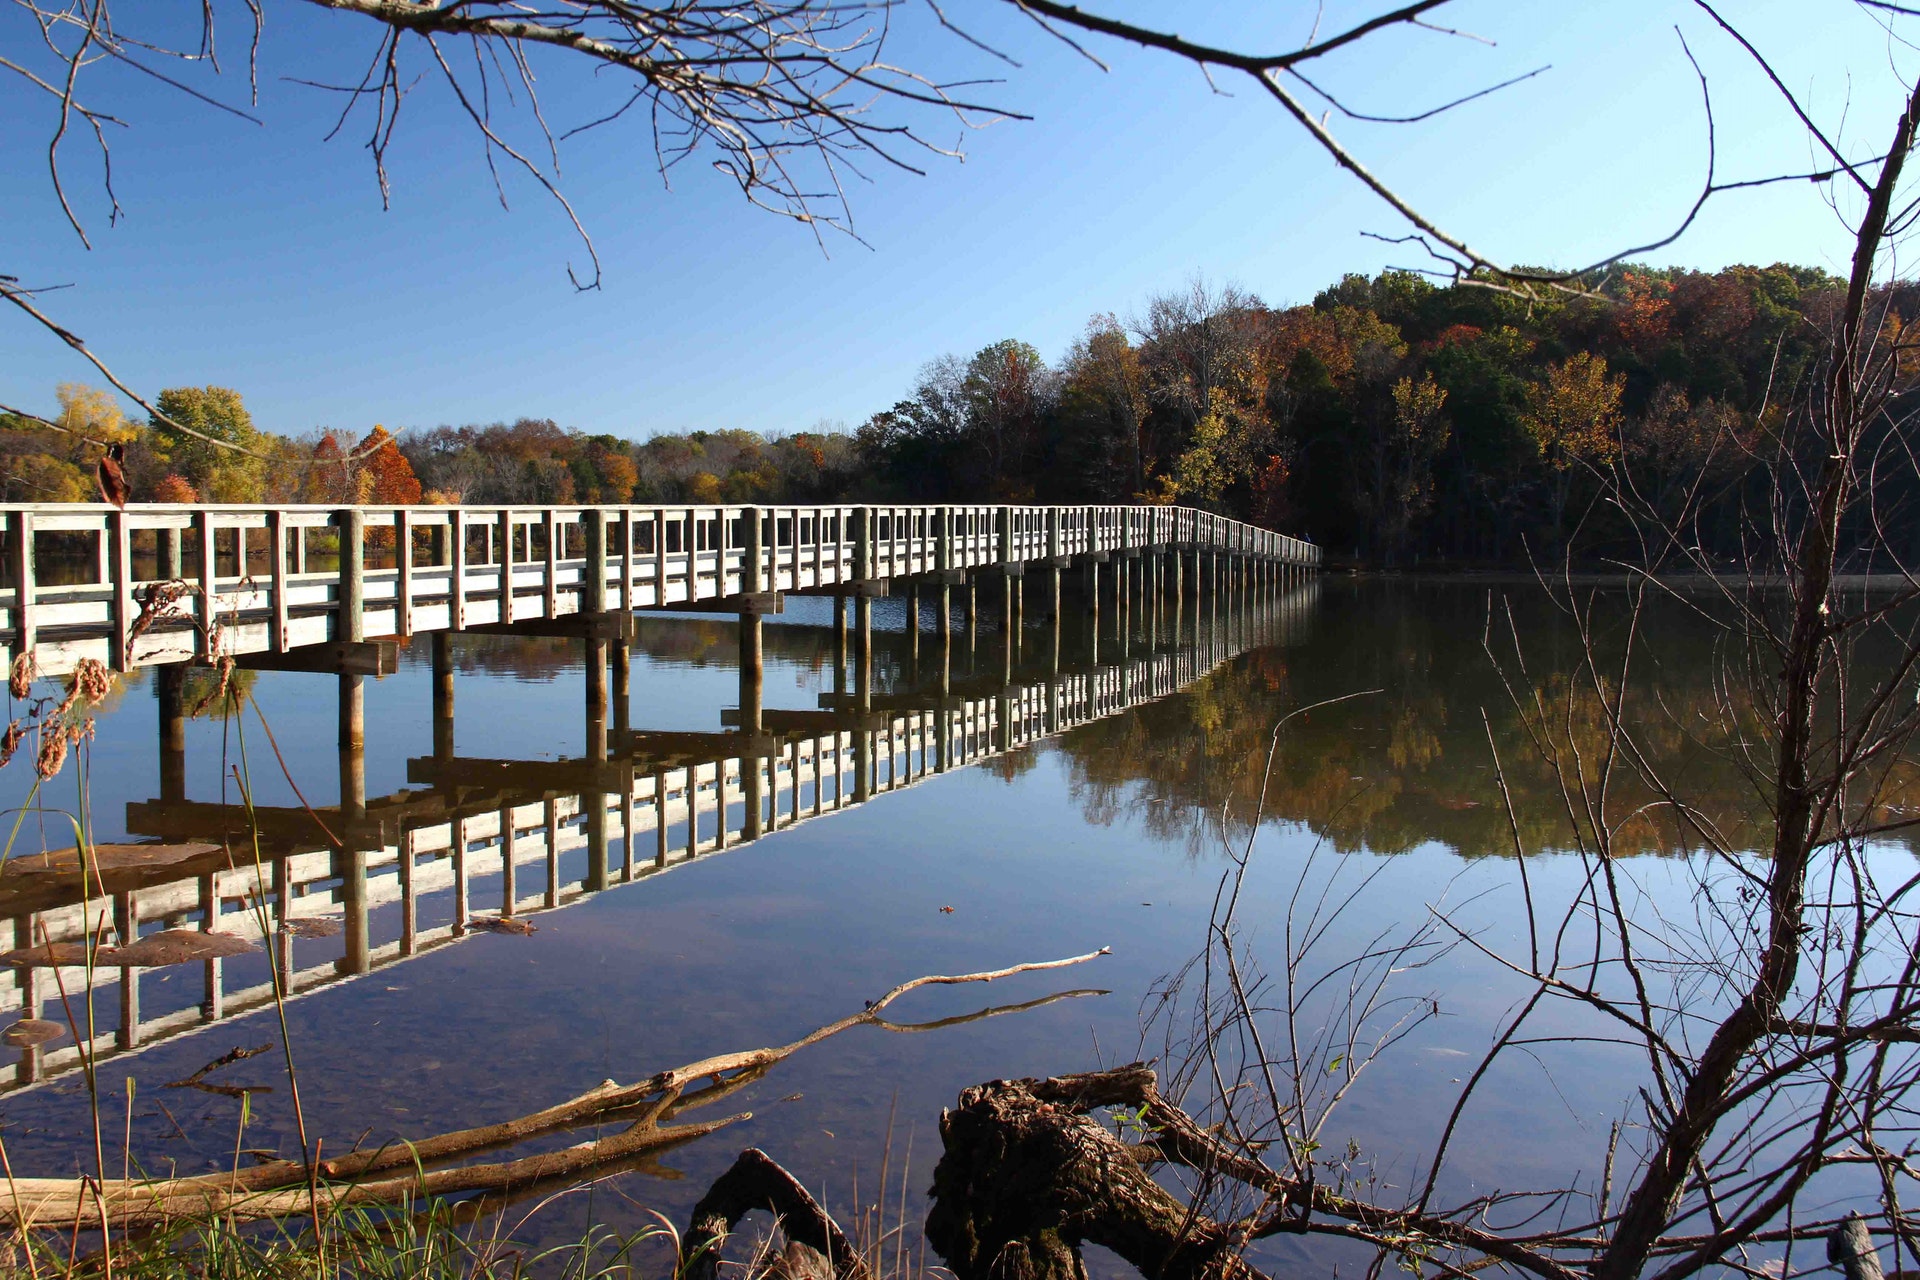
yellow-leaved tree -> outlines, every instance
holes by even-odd
[[[1556,541],[1564,541],[1564,518],[1575,474],[1580,470],[1610,466],[1620,454],[1621,401],[1625,385],[1624,375],[1610,376],[1605,358],[1582,352],[1548,366],[1544,380],[1529,387],[1522,423],[1548,463],[1552,476],[1549,493]]]

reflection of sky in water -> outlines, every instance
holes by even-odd
[[[1199,947],[1222,862],[1207,839],[1188,845],[1192,813],[1171,814],[1176,788],[1108,773],[1103,744],[1139,739],[1137,770],[1246,769],[1254,760],[1194,763],[1192,741],[1174,743],[1179,760],[1154,760],[1152,736],[1201,690],[1070,734],[1023,772],[974,767],[604,894],[543,919],[534,937],[480,936],[296,1000],[289,1013],[309,1124],[331,1150],[504,1118],[551,1104],[611,1077],[625,1082],[708,1053],[784,1042],[854,1009],[902,979],[1113,948],[1113,956],[1075,970],[913,994],[894,1009],[901,1020],[927,1019],[1087,985],[1112,993],[922,1035],[859,1029],[797,1057],[718,1106],[755,1119],[662,1158],[682,1180],[626,1179],[624,1193],[683,1222],[686,1209],[742,1146],[762,1146],[835,1204],[871,1190],[890,1113],[896,1117],[896,1164],[911,1139],[910,1196],[917,1204],[938,1153],[937,1116],[964,1086],[990,1078],[1084,1070],[1163,1052],[1140,1035],[1142,998]],[[1292,812],[1269,825],[1241,916],[1253,947],[1277,966],[1295,878],[1377,876],[1322,946],[1326,960],[1448,902],[1488,947],[1524,944],[1511,861],[1461,858],[1429,840],[1392,859],[1336,856]],[[1354,1136],[1384,1184],[1400,1188],[1517,989],[1496,969],[1462,948],[1400,988],[1439,997],[1441,1010],[1373,1070],[1326,1133],[1330,1151]],[[1596,1170],[1633,1058],[1627,1050],[1588,1044],[1551,1064],[1518,1055],[1497,1069],[1480,1095],[1444,1185],[1459,1194]],[[1377,682],[1484,694],[1470,656],[1478,635],[1419,636],[1390,651],[1373,632],[1406,623],[1365,590],[1324,591],[1311,643],[1234,664],[1302,701]],[[273,1039],[270,1011],[166,1042],[103,1068],[101,1086],[119,1097],[129,1074],[140,1082],[133,1124],[137,1157],[151,1169],[205,1170],[231,1159],[238,1105],[228,1099],[161,1087],[229,1049]],[[462,641],[455,744],[462,755],[548,758],[582,751],[579,665],[491,675],[472,670]],[[708,730],[737,698],[730,619],[646,622],[632,662],[633,726]],[[253,688],[304,791],[317,806],[335,800],[333,678],[269,672]],[[425,642],[368,692],[368,795],[399,789],[408,759],[431,751]],[[156,791],[150,680],[103,720],[94,750],[94,797],[102,836],[116,834],[125,803]],[[20,1173],[71,1172],[85,1124],[85,1090],[74,1076],[0,1103],[9,1153]],[[830,683],[831,638],[825,601],[792,601],[788,616],[767,627],[766,705],[803,709]],[[293,1148],[278,1057],[266,1054],[222,1073],[231,1083],[267,1082],[244,1146]],[[1669,906],[1689,902],[1699,864],[1688,858],[1637,858],[1625,870],[1634,890]],[[604,1190],[551,1209],[548,1234],[577,1232],[588,1213],[635,1228],[641,1208]],[[217,798],[222,726],[198,721],[189,728],[191,797]],[[1273,703],[1226,700],[1213,737],[1244,731],[1263,748]],[[251,771],[264,804],[295,803],[270,754],[249,725]],[[1570,896],[1579,863],[1553,856],[1534,861],[1536,898]],[[1460,753],[1476,703],[1463,699],[1438,731],[1436,751]],[[1336,1244],[1275,1242],[1274,1260],[1319,1265],[1342,1254]],[[1354,737],[1391,736],[1392,706],[1348,711]],[[1485,594],[1468,587],[1435,602],[1471,614]],[[1445,795],[1466,794],[1479,760],[1459,762]],[[300,941],[303,964],[337,953],[336,940]],[[375,940],[394,937],[397,906],[375,910]],[[673,635],[668,656],[643,654],[650,627]],[[1341,774],[1410,792],[1417,766],[1400,779]],[[19,766],[0,777],[12,803],[26,779]],[[881,601],[879,622],[900,626],[900,601]],[[151,1009],[167,1007],[163,983],[143,986]],[[55,786],[56,800],[72,796],[72,770]]]

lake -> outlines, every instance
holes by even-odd
[[[1428,1012],[1360,1077],[1325,1132],[1385,1187],[1405,1186],[1519,987],[1486,953],[1527,945],[1513,834],[1518,830],[1536,900],[1573,900],[1587,876],[1515,699],[1572,694],[1575,713],[1545,730],[1575,744],[1594,727],[1579,698],[1578,635],[1532,584],[1329,578],[1242,605],[1181,606],[1051,624],[1033,617],[1011,638],[995,618],[909,641],[901,600],[875,601],[872,708],[897,731],[859,788],[856,755],[823,705],[850,716],[827,600],[795,598],[765,626],[764,710],[777,747],[770,810],[750,841],[741,800],[710,798],[690,856],[683,815],[596,845],[572,798],[588,736],[580,641],[457,636],[452,741],[435,742],[427,640],[405,648],[397,672],[366,685],[365,829],[399,832],[470,814],[469,912],[494,914],[511,898],[537,933],[461,932],[444,842],[403,890],[391,846],[331,864],[317,835],[287,831],[274,848],[323,869],[292,879],[300,914],[345,920],[337,934],[284,939],[299,995],[286,1010],[307,1124],[329,1153],[505,1118],[714,1053],[788,1042],[917,975],[990,969],[1111,948],[1110,955],[1074,968],[910,994],[888,1012],[913,1024],[1093,988],[1034,1008],[922,1030],[855,1029],[789,1059],[714,1108],[753,1116],[541,1212],[526,1237],[563,1240],[591,1219],[637,1229],[655,1209],[677,1222],[742,1147],[762,1147],[837,1207],[871,1198],[891,1134],[891,1196],[917,1207],[939,1153],[938,1117],[964,1087],[993,1078],[1063,1073],[1167,1055],[1168,1022],[1151,1019],[1158,984],[1201,950],[1230,848],[1255,843],[1239,921],[1272,973],[1314,910],[1325,923],[1302,967],[1319,970],[1444,917],[1474,943],[1444,933],[1392,990]],[[334,676],[243,673],[260,718],[190,720],[183,794],[162,802],[152,672],[137,674],[101,710],[95,739],[22,820],[14,857],[73,844],[72,825],[44,806],[89,812],[96,840],[220,838],[210,807],[237,801],[240,778],[288,824],[342,817]],[[176,1084],[228,1051],[280,1043],[272,1008],[242,1012],[273,951],[144,972],[131,1009],[116,980],[93,991],[110,1141],[150,1173],[228,1168],[236,1150],[298,1152],[282,1059],[276,1050],[220,1067],[202,1082],[254,1087],[244,1134],[238,1097]],[[1482,1087],[1440,1180],[1449,1195],[1588,1178],[1603,1160],[1631,1049],[1586,1043],[1507,1057]],[[741,697],[732,617],[640,616],[625,718],[667,798],[713,782],[694,759]],[[0,1132],[15,1173],[69,1174],[91,1166],[88,1096],[53,1044],[0,1079]],[[1624,831],[1630,892],[1661,910],[1685,911],[1709,873],[1683,833],[1650,821]],[[1647,620],[1664,662],[1649,678],[1675,725],[1711,704],[1705,630],[1678,613]],[[1737,770],[1662,729],[1662,760],[1737,833],[1754,808]],[[144,929],[198,921],[206,858],[188,876],[141,871]],[[8,868],[6,917],[75,912],[48,878]],[[1263,1246],[1278,1266],[1357,1257],[1340,1242],[1286,1236]],[[509,885],[485,845],[504,805],[529,850]],[[25,801],[33,774],[24,754],[0,775],[9,806]],[[1300,1011],[1322,1033],[1340,1017],[1324,990]],[[20,980],[0,977],[10,1020],[30,998]],[[1274,728],[1293,709],[1364,690],[1357,696]],[[41,1016],[65,1019],[44,970]],[[1889,843],[1872,856],[1910,867],[1911,850]],[[1514,799],[1512,821],[1495,780],[1496,751]],[[954,709],[945,737],[927,727],[942,704]],[[232,896],[220,927],[251,918]]]

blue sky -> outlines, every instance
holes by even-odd
[[[286,78],[355,79],[376,38],[371,23],[290,0],[267,0],[257,126],[220,113],[126,71],[102,70],[88,96],[131,122],[114,140],[114,175],[125,218],[110,228],[85,138],[68,141],[70,191],[95,243],[88,252],[63,221],[46,177],[49,101],[0,77],[0,173],[7,209],[0,269],[33,284],[72,283],[45,303],[140,390],[210,382],[239,388],[262,426],[285,433],[551,417],[567,426],[631,436],[698,428],[804,429],[823,420],[852,426],[900,396],[927,359],[1017,336],[1057,360],[1094,312],[1129,313],[1196,274],[1237,283],[1275,304],[1302,302],[1343,273],[1414,260],[1361,234],[1404,228],[1246,82],[1216,93],[1184,63],[1096,40],[1104,72],[992,0],[946,0],[947,12],[1021,61],[1004,67],[934,29],[920,0],[900,12],[893,60],[948,76],[1003,76],[979,95],[1034,117],[965,133],[949,120],[919,115],[929,135],[964,146],[963,162],[928,156],[926,177],[877,168],[851,191],[860,243],[829,233],[824,254],[808,230],[748,206],[729,181],[694,162],[663,189],[640,127],[601,129],[562,146],[562,182],[599,247],[605,287],[576,293],[565,271],[584,257],[556,208],[525,178],[507,177],[508,211],[495,199],[473,129],[428,79],[408,98],[391,157],[392,207],[383,212],[360,118],[326,142],[338,101]],[[1694,5],[1663,0],[1461,0],[1438,16],[1496,44],[1400,31],[1329,63],[1324,80],[1372,112],[1410,112],[1548,63],[1547,73],[1423,125],[1338,127],[1369,163],[1443,223],[1503,260],[1572,265],[1665,233],[1697,192],[1706,155],[1700,93],[1674,28],[1683,32],[1713,84],[1723,178],[1755,176],[1812,164],[1805,138],[1746,57]],[[1823,120],[1866,153],[1890,130],[1906,50],[1846,0],[1726,0],[1724,8]],[[1656,261],[1705,268],[1782,259],[1842,269],[1846,232],[1814,187],[1801,184],[1723,199]],[[1140,4],[1115,1],[1098,11],[1169,25],[1193,38],[1256,48],[1298,41],[1313,4]],[[50,411],[56,381],[99,379],[56,341],[16,317],[0,316],[0,400]],[[615,97],[551,58],[540,66],[545,111],[559,127],[598,116]],[[225,29],[227,75],[193,83],[243,103],[242,28]],[[34,34],[14,11],[0,18],[0,52],[18,55]],[[1329,2],[1327,27],[1380,7]]]

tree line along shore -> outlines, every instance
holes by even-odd
[[[1510,563],[1571,548],[1604,556],[1626,540],[1626,522],[1593,500],[1611,473],[1660,514],[1687,511],[1702,546],[1735,555],[1748,488],[1758,491],[1779,409],[1815,366],[1842,284],[1821,269],[1780,264],[1702,272],[1627,266],[1560,298],[1527,300],[1472,281],[1441,285],[1407,271],[1347,277],[1302,306],[1272,307],[1242,288],[1195,283],[1151,299],[1138,315],[1097,314],[1056,364],[1017,338],[929,361],[902,397],[851,430],[838,423],[786,434],[736,429],[652,435],[648,440],[574,430],[542,417],[456,426],[275,432],[253,421],[240,390],[213,386],[165,388],[152,401],[167,419],[131,417],[113,395],[85,385],[61,384],[55,426],[0,415],[0,490],[8,501],[91,501],[94,463],[107,444],[122,443],[134,501],[473,503],[938,501],[1153,502],[1205,508],[1316,541],[1335,559],[1380,566]],[[1898,342],[1906,286],[1895,285],[1886,342]]]

